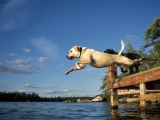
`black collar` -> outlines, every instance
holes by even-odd
[[[81,57],[82,51],[82,47],[79,48],[80,53],[79,58]]]

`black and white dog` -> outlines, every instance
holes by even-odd
[[[141,56],[135,53],[122,53],[121,55],[126,57],[132,60],[137,59],[143,58]],[[139,67],[140,63],[135,63],[137,64],[133,64],[133,65],[129,67],[130,72],[128,73],[131,74],[138,73],[139,71]],[[113,54],[117,55],[119,53],[117,52],[116,52],[112,49],[107,49],[103,52],[106,53]],[[123,70],[125,69],[121,68],[121,72],[124,73],[128,72],[126,71],[128,70]],[[134,69],[135,69],[135,70],[134,71]]]

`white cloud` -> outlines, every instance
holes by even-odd
[[[9,63],[14,64],[21,64],[26,62],[29,61],[21,58],[17,58],[11,61],[9,61]]]
[[[31,50],[27,48],[26,49],[25,47],[21,49],[26,53],[32,52],[31,51]]]
[[[38,58],[39,63],[40,62],[44,62],[48,61],[48,58],[46,57],[42,57]]]
[[[26,7],[25,6],[27,2],[27,0],[8,0],[6,3],[2,4],[1,3],[0,19],[0,32],[8,31],[12,29],[14,29],[18,27],[23,26],[27,23],[28,19],[29,12],[28,11]]]
[[[64,67],[66,65],[64,64],[60,64],[60,67]]]
[[[85,91],[83,90],[72,90],[74,89],[68,90],[70,89],[67,89],[63,90],[47,90],[43,92],[42,93],[42,94],[56,96],[66,96],[64,97],[69,96],[85,96]]]
[[[138,38],[138,36],[130,35],[125,35],[124,39],[123,39],[125,43],[126,44],[130,43],[131,44],[136,44],[134,43],[139,44],[138,41],[139,43]]]
[[[9,64],[0,63],[0,72],[8,73],[12,73],[25,74],[31,74],[36,73],[40,70],[44,68],[44,65],[42,64],[32,63],[31,64],[32,60],[31,58],[25,58],[27,59],[21,58],[16,58],[16,59],[9,61],[6,62]]]
[[[68,92],[70,90],[66,89],[65,88],[64,92]]]
[[[132,40],[137,38],[137,36],[131,35],[127,35],[126,34],[125,39],[132,39]]]
[[[51,59],[53,60],[58,58],[59,51],[57,45],[52,42],[54,41],[44,38],[37,38],[35,39],[31,39],[32,44],[40,51],[45,55]]]
[[[65,89],[67,90],[47,90],[44,92],[42,93],[49,94],[61,94],[68,93],[75,92],[75,90],[69,90]]]
[[[9,87],[9,86],[4,84],[0,84],[0,91],[6,91]]]
[[[23,88],[38,88],[34,86],[35,85],[30,84],[26,84],[21,87]]]
[[[14,52],[7,54],[11,56],[16,56],[16,53],[12,53]]]

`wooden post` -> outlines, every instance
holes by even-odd
[[[112,89],[114,88],[109,89],[111,90],[111,94],[110,98],[112,98],[110,100],[111,104],[111,108],[114,109],[118,109],[118,89],[116,88]],[[112,66],[108,67],[108,83],[113,85],[114,81],[117,77],[117,67],[115,66]]]
[[[140,95],[145,95],[145,92],[146,88],[145,83],[141,83],[140,86]],[[140,106],[142,111],[145,111],[146,109],[146,100],[144,99],[142,100],[140,100]]]
[[[110,100],[111,104],[111,108],[114,109],[118,109],[118,89],[114,88],[115,89],[111,89],[111,98],[110,96],[111,102]]]

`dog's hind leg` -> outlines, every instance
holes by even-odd
[[[130,75],[134,73],[133,68],[133,66],[130,66],[129,68],[130,72],[129,73]]]
[[[141,64],[137,64],[136,66],[135,64],[135,69],[136,69],[135,73],[138,73],[139,71],[139,65]]]
[[[143,59],[141,58],[137,59],[134,59],[133,61],[138,63],[142,63]]]
[[[126,60],[124,64],[128,65],[128,67],[134,67],[132,66],[136,64],[141,64],[142,62],[142,58],[133,60],[130,59]],[[132,68],[132,69],[133,69],[134,68]]]
[[[123,69],[123,68],[120,68],[122,73],[126,73],[128,71]]]
[[[125,41],[121,40],[121,45],[122,45],[121,49],[118,54],[119,55],[121,55],[124,49],[125,45],[124,46],[124,42]]]

